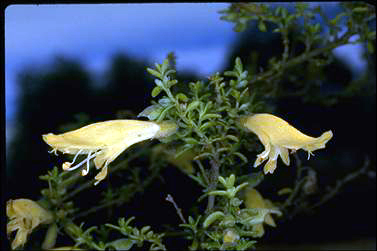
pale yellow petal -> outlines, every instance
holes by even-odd
[[[264,229],[263,224],[255,224],[257,225],[253,225],[253,232],[255,232],[254,235],[256,237],[262,237],[264,234]]]
[[[259,192],[256,189],[252,188],[248,188],[245,193],[245,206],[248,208],[265,208],[265,206],[263,198]]]
[[[153,138],[160,129],[160,128],[156,123],[136,120],[110,120],[91,124],[78,129],[57,135],[50,133],[42,136],[45,142],[55,149],[62,151],[67,151],[70,153],[76,153],[80,150],[84,150],[83,154],[91,151],[98,150],[104,147],[116,144],[128,139],[135,143],[146,139]]]
[[[265,217],[265,223],[273,227],[276,227],[276,225],[272,217],[271,218],[271,214],[267,214]]]
[[[29,231],[21,229],[19,229],[16,234],[16,236],[14,240],[12,241],[11,246],[13,250],[24,245],[27,241],[27,237],[29,233]]]
[[[305,150],[309,152],[316,151],[314,150],[325,148],[325,144],[333,137],[333,134],[331,130],[324,133],[319,137],[318,138],[314,138],[311,142],[309,142],[301,147]]]
[[[281,158],[283,161],[285,165],[289,166],[290,164],[289,152],[287,148],[283,147],[278,147],[279,155],[280,153]]]
[[[269,159],[267,163],[265,164],[264,169],[264,173],[266,174],[270,173],[272,174],[276,168],[277,166],[277,160],[275,160]]]
[[[296,149],[296,150],[301,148],[309,143],[314,143],[316,138],[311,137],[301,132],[282,119],[276,116],[269,114],[255,114],[243,120],[245,126],[259,136],[262,132],[268,135],[272,144],[286,147],[292,149]]]
[[[7,224],[7,234],[9,234],[14,231],[18,229],[23,228],[23,223],[21,219],[16,219],[9,221]]]
[[[274,146],[271,146],[271,149],[268,157],[270,158],[268,160],[264,167],[264,172],[265,174],[270,173],[272,174],[276,168],[277,166],[277,159],[280,153],[278,150],[278,148]]]
[[[93,184],[96,185],[101,181],[107,176],[107,165],[105,165],[101,170],[95,177],[96,182]]]
[[[126,149],[130,146],[129,142],[124,142],[124,144],[120,144],[105,148],[99,152],[96,156],[94,160],[95,166],[98,169],[102,168],[102,167],[107,161],[107,165],[108,164],[114,160]]]

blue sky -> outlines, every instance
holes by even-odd
[[[11,130],[17,103],[17,96],[19,91],[16,84],[16,76],[24,67],[32,65],[37,69],[43,69],[51,63],[55,55],[62,55],[78,60],[90,71],[99,75],[105,71],[111,57],[114,53],[121,52],[147,60],[152,63],[161,62],[170,51],[175,51],[177,56],[177,70],[189,70],[202,75],[209,75],[221,69],[225,55],[238,35],[232,31],[233,24],[220,20],[219,10],[226,8],[230,4],[224,3],[167,3],[165,4],[113,4],[27,5],[11,5],[5,11],[5,78],[7,143],[11,134]],[[352,65],[355,72],[363,69],[365,65],[360,56],[361,50],[361,45],[348,45],[333,51],[336,55]],[[330,7],[335,7],[334,3],[325,3]]]

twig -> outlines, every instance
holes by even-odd
[[[208,187],[208,191],[212,191],[216,189],[217,184],[219,175],[219,166],[217,158],[217,154],[215,154],[213,159],[210,160],[211,170],[210,183]],[[215,196],[213,195],[209,195],[208,202],[206,210],[207,214],[208,213],[213,209],[215,200]]]
[[[181,209],[177,206],[173,198],[169,193],[165,199],[173,204],[175,208],[177,213],[184,224],[186,224],[186,221],[183,216],[182,213]]]
[[[364,162],[363,167],[358,170],[347,175],[342,179],[338,180],[334,188],[330,188],[330,192],[324,195],[319,202],[310,207],[309,209],[312,209],[320,206],[329,200],[333,197],[339,192],[340,188],[344,186],[347,183],[353,180],[358,177],[362,174],[368,174],[367,170],[369,167],[370,161],[368,156],[366,156]]]
[[[299,157],[297,153],[294,153],[294,155],[296,162],[296,169],[297,167],[296,176],[295,187],[290,195],[286,200],[283,205],[282,208],[285,208],[291,205],[294,199],[300,190],[300,189],[306,180],[305,178],[301,179],[302,171],[302,162]]]
[[[305,52],[299,56],[286,61],[284,65],[284,69],[286,69],[298,64],[302,63],[314,57],[331,50],[341,45],[347,44],[350,37],[351,37],[357,33],[353,32],[349,32],[351,33],[346,33],[340,38],[335,41],[329,45],[325,47],[319,48],[314,50],[309,53]],[[252,84],[258,81],[267,80],[265,79],[277,77],[280,74],[276,74],[276,69],[271,69],[261,74],[256,75],[253,79],[249,81],[249,84]]]
[[[131,194],[127,197],[121,197],[97,206],[91,208],[78,214],[73,216],[73,219],[79,218],[103,209],[111,206],[115,204],[119,204],[127,202],[130,198],[131,198],[138,192],[142,192],[144,188],[148,186],[156,177],[159,173],[159,169],[155,167],[155,169],[151,175],[146,179],[144,181],[141,185],[141,186],[135,189],[134,189],[130,192]],[[91,181],[92,184],[96,181]]]

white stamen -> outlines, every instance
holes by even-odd
[[[91,153],[93,152],[89,152],[87,159],[87,164],[86,169],[82,169],[81,174],[82,176],[86,176],[89,172],[89,161],[91,157]]]
[[[57,149],[53,149],[50,151],[47,152],[49,153],[53,153],[57,156],[58,156],[57,151]]]
[[[98,154],[96,153],[94,154],[90,156],[90,155],[89,153],[88,157],[78,164],[74,166],[67,169],[65,170],[70,171],[71,171],[76,169],[83,165],[85,162],[89,162],[91,158],[92,159],[93,158]]]
[[[82,149],[80,149],[75,156],[73,160],[70,164],[73,164],[75,161],[77,157],[82,151]]]
[[[309,160],[311,155],[314,156],[314,154],[312,152],[308,151],[308,156],[307,160]]]

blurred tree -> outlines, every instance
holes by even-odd
[[[42,140],[41,135],[50,131],[56,131],[59,125],[66,123],[72,119],[72,115],[81,111],[87,111],[90,106],[90,78],[88,74],[79,63],[61,57],[57,57],[49,68],[41,70],[36,70],[33,68],[27,69],[19,74],[18,83],[20,91],[18,110],[16,113],[16,122],[15,135],[9,147],[9,156],[7,156],[7,188],[8,196],[19,196],[26,193],[29,195],[38,194],[40,183],[37,178],[41,173],[45,172],[46,168],[51,168],[54,164],[48,159],[52,158],[46,155],[46,147]],[[30,179],[30,177],[35,177],[35,179]]]

